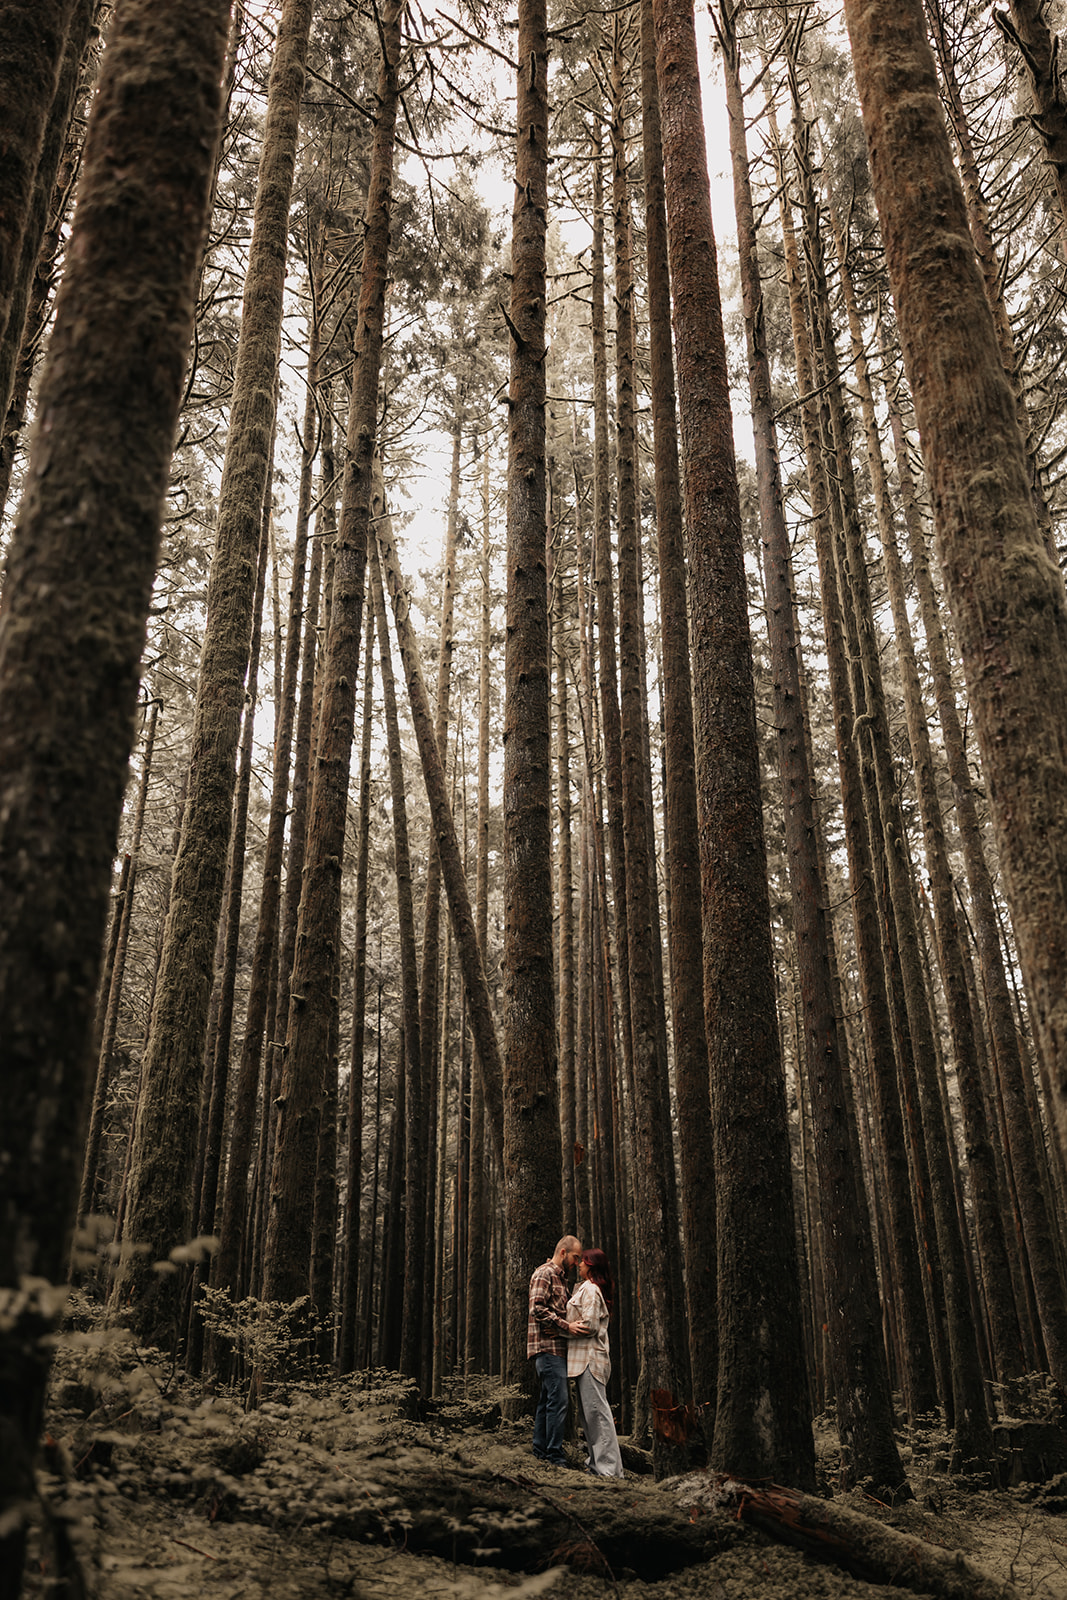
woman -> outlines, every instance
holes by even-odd
[[[610,1373],[608,1326],[613,1298],[613,1287],[609,1263],[605,1253],[597,1248],[583,1251],[578,1266],[579,1282],[567,1305],[566,1314],[568,1320],[585,1322],[590,1331],[588,1335],[570,1338],[567,1343],[567,1377],[576,1379],[588,1453],[587,1470],[604,1477],[623,1478],[623,1467],[613,1418],[606,1396],[606,1386]]]

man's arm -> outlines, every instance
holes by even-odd
[[[558,1309],[556,1303],[558,1295],[556,1280],[547,1270],[540,1269],[532,1276],[530,1293],[530,1311],[535,1321],[546,1331],[550,1330],[558,1337],[569,1337],[584,1334],[587,1330],[584,1322],[568,1322]]]

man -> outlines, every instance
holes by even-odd
[[[552,1257],[533,1272],[529,1286],[528,1358],[534,1358],[540,1385],[533,1434],[533,1453],[539,1459],[561,1466],[569,1465],[563,1446],[564,1432],[568,1406],[567,1361],[565,1339],[588,1333],[585,1322],[567,1322],[565,1314],[569,1294],[563,1272],[575,1268],[581,1256],[582,1246],[577,1238],[565,1235],[557,1245]]]

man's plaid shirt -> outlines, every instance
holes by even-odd
[[[568,1293],[562,1273],[551,1259],[534,1271],[530,1281],[529,1300],[527,1355],[531,1358],[543,1353],[565,1356],[567,1335],[563,1331],[567,1323],[565,1315]]]

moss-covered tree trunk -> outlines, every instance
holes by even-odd
[[[930,483],[944,580],[954,619],[989,792],[996,836],[1034,1025],[1052,1078],[1060,1142],[1067,1143],[1067,602],[1060,572],[1047,555],[1032,505],[1026,454],[967,225],[966,213],[937,99],[936,79],[918,0],[846,0],[845,8],[896,312]]]
[[[326,1060],[335,1045],[340,963],[340,895],[364,598],[389,254],[403,0],[391,0],[381,14],[376,118],[364,219],[364,240],[347,430],[343,491],[324,659],[317,745],[308,822],[307,850],[291,982],[285,1056],[281,1074],[277,1136],[272,1166],[264,1258],[264,1298],[292,1302],[307,1292],[311,1259],[313,1199]]]
[[[219,501],[215,549],[208,580],[207,617],[197,685],[190,779],[134,1131],[125,1237],[148,1252],[130,1257],[118,1290],[141,1337],[170,1346],[178,1335],[184,1273],[154,1274],[152,1262],[188,1240],[193,1225],[191,1192],[213,957],[223,895],[235,780],[235,762],[248,663],[262,511],[274,424],[290,202],[312,0],[284,0],[271,74],[237,358]]]
[[[686,0],[655,0],[655,18],[690,575],[705,967],[716,1169],[720,1354],[714,1458],[732,1471],[766,1473],[806,1486],[814,1480],[814,1454],[805,1374],[784,1084],[776,1014],[742,538],[692,5]]]
[[[41,387],[27,489],[10,543],[0,635],[0,1233],[0,1294],[16,1296],[0,1340],[0,1594],[20,1591],[25,1503],[35,1496],[33,1468],[49,1355],[47,1335],[62,1301],[48,1286],[63,1283],[78,1192],[102,943],[164,497],[187,353],[219,126],[228,5],[222,0],[190,0],[180,14],[141,0],[126,0],[116,19],[93,114],[66,274]]]

